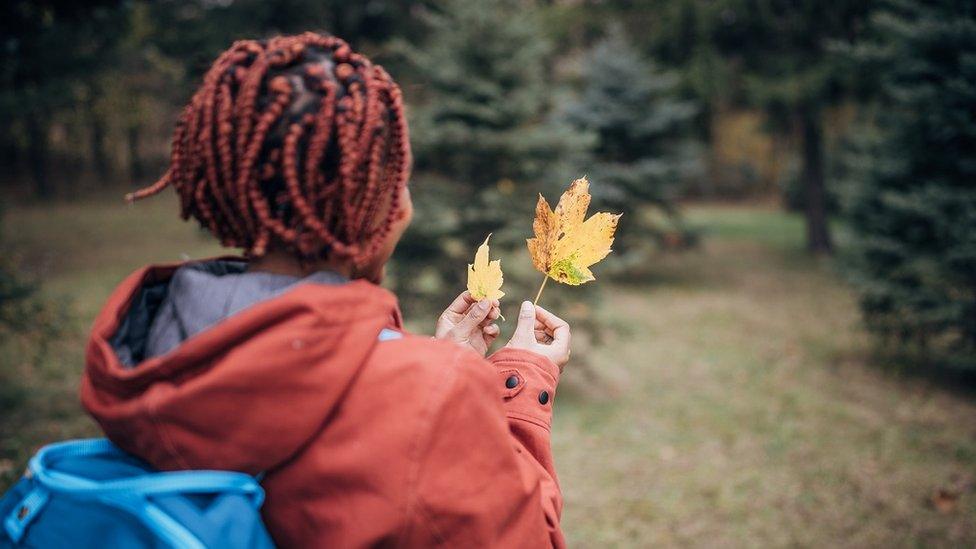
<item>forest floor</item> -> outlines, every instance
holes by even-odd
[[[705,205],[688,207],[689,220],[703,231],[702,245],[696,250],[661,256],[638,281],[605,283],[602,315],[614,326],[608,342],[591,352],[587,369],[568,367],[556,401],[552,443],[565,499],[562,524],[573,547],[720,546],[971,546],[976,545],[976,398],[971,390],[904,373],[892,364],[882,366],[860,324],[856,303],[830,261],[810,258],[803,253],[801,220],[771,208]],[[0,342],[0,366],[9,377],[0,389],[0,490],[15,479],[28,455],[41,443],[97,433],[77,404],[76,390],[87,327],[116,282],[142,263],[211,255],[218,251],[193,225],[174,222],[175,203],[165,197],[127,208],[114,200],[93,200],[5,211],[3,232],[24,264],[42,278],[44,295],[55,302],[63,333],[49,341],[46,355],[35,361],[31,339]]]

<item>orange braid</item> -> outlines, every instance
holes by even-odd
[[[173,185],[180,198],[183,219],[194,217],[226,246],[243,248],[251,257],[264,255],[271,246],[281,246],[305,260],[340,255],[360,265],[381,246],[400,210],[399,195],[409,176],[411,156],[401,91],[386,72],[337,38],[311,33],[259,41],[239,41],[217,58],[179,119],[174,132],[169,170],[154,185],[127,195],[128,200],[142,199]],[[386,205],[386,216],[375,219]]]

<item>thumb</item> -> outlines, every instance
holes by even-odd
[[[527,343],[535,341],[534,330],[536,315],[535,306],[529,301],[524,301],[521,305],[517,321],[517,325],[513,334],[512,340],[514,341]]]
[[[465,334],[476,331],[480,331],[480,324],[488,315],[491,309],[491,303],[487,300],[482,300],[471,306],[462,320],[456,325],[459,332]]]

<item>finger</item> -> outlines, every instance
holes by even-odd
[[[452,303],[448,307],[445,312],[451,312],[460,315],[466,314],[472,304],[477,302],[471,295],[469,291],[466,290],[458,295]]]
[[[483,336],[487,345],[490,346],[499,335],[500,334],[500,330],[498,326],[494,324],[488,326],[483,329]]]
[[[549,330],[554,331],[558,328],[564,327],[568,327],[568,323],[564,320],[540,306],[536,306],[536,318]]]
[[[500,309],[496,307],[492,307],[489,312],[485,319],[480,323],[480,327],[484,327],[489,325],[496,319],[500,317]]]
[[[538,321],[534,328],[535,333],[541,333],[549,335],[551,335],[551,330],[544,324]]]
[[[456,329],[463,334],[470,334],[480,329],[480,325],[487,317],[490,311],[490,302],[486,301],[481,301],[470,307],[467,313],[461,321],[457,325]]]
[[[550,332],[553,339],[553,346],[564,346],[568,349],[570,337],[570,327],[568,323],[559,317],[541,307],[536,306],[537,317],[546,325],[546,331]]]
[[[492,306],[492,310],[491,314],[493,319],[501,318],[502,321],[506,320],[501,313],[500,304],[500,300],[496,299],[491,299]]]
[[[535,306],[530,301],[526,301],[521,304],[516,327],[512,337],[513,342],[518,342],[531,343],[534,339],[534,329],[536,314]]]

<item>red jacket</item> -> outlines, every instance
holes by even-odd
[[[306,284],[252,307],[191,338],[170,353],[125,368],[116,353],[119,335],[139,319],[129,311],[153,301],[143,287],[162,287],[179,265],[139,269],[117,288],[94,323],[81,388],[82,402],[115,444],[162,469],[222,469],[266,474],[262,483],[268,495],[262,513],[273,537],[280,546],[513,547],[565,546],[559,523],[562,501],[550,450],[551,398],[542,405],[541,392],[555,393],[559,371],[551,361],[532,352],[504,349],[485,359],[454,344],[403,333],[395,296],[363,280],[336,286]],[[397,331],[392,339],[378,337],[385,328]]]

